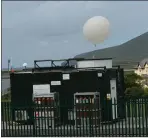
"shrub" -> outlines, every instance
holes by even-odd
[[[139,87],[130,87],[132,88],[127,88],[125,92],[126,97],[130,97],[137,98],[142,97],[144,94],[144,89]]]

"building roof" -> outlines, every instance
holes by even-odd
[[[145,68],[144,67],[147,62],[148,65],[148,58],[146,58],[142,60],[139,64],[141,68]]]

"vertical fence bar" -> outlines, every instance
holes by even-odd
[[[63,115],[63,122],[64,132],[63,136],[65,136],[65,117]],[[65,110],[66,106],[65,108],[65,102],[63,107],[66,112],[66,108]],[[67,115],[67,112],[66,113]]]
[[[84,131],[85,127],[85,123],[84,125],[85,118],[84,120],[85,116],[85,114],[84,116],[85,112],[88,112],[84,109],[86,108],[82,108],[83,112],[82,110],[83,114],[82,115],[82,119],[83,131],[83,137],[85,134],[85,129]],[[86,105],[86,100],[85,103]]]
[[[52,111],[52,117],[51,115],[52,119],[52,123],[53,123],[51,128],[53,129],[53,133],[52,137],[56,137],[55,127],[56,125],[56,120],[55,122],[56,118],[56,104],[55,100],[54,100],[52,108],[53,108]]]
[[[60,114],[60,128],[59,126],[60,134],[61,138],[62,136],[62,129],[63,121],[62,123],[63,119],[63,117],[62,119]],[[60,110],[61,111],[62,106],[60,105],[59,104]]]
[[[93,104],[94,99],[92,97],[90,105],[90,121],[91,133],[91,137],[94,137],[94,127],[95,127],[94,123],[93,119],[94,121],[93,111],[94,113],[94,102]]]
[[[13,123],[14,120],[14,112],[12,104],[11,106],[11,110],[13,115],[11,116],[13,116],[12,119],[11,123]],[[11,131],[12,129],[12,137],[16,136],[14,134],[14,125],[12,124],[11,128],[12,127]]]
[[[114,134],[116,134],[114,133],[114,122],[112,118],[111,129],[112,129],[112,137],[114,137]],[[110,114],[112,114],[112,111],[114,110],[115,107],[115,103],[113,104],[113,102],[111,102],[111,109],[113,109],[113,110],[111,110],[111,113]],[[114,99],[111,100],[113,101]],[[113,108],[112,108],[113,107]]]
[[[10,102],[6,103],[8,104],[8,128],[9,136],[11,136],[11,130],[10,126],[11,116],[11,111]]]
[[[43,98],[41,98],[41,104],[40,108],[41,118],[40,117],[41,123],[41,135],[39,136],[44,136],[44,132],[43,134],[45,126],[45,120],[44,111]]]
[[[118,130],[117,132],[118,128],[117,123],[114,119],[113,121],[115,121],[115,137],[119,136],[118,135]],[[114,113],[115,120],[116,118],[116,108],[117,104],[114,98],[114,110],[113,108],[115,115]],[[112,114],[112,119],[113,117],[113,112]]]
[[[47,98],[45,98],[44,112],[45,118],[46,116],[45,125],[45,136],[48,136],[48,131],[47,133],[49,126],[48,120],[49,118],[48,114],[48,110],[47,106],[48,108]]]
[[[5,136],[4,133],[4,122],[3,115],[4,117],[3,112],[3,102],[1,102],[1,136],[4,137]]]
[[[18,114],[18,109],[20,108],[15,107],[17,108],[17,111],[15,108],[15,112],[16,111],[14,124],[15,128],[14,126],[15,131],[14,129],[15,135],[15,136],[19,135],[19,132],[21,131],[17,131],[17,128],[16,123],[18,126],[18,121],[16,121],[16,114]],[[17,135],[17,133],[18,133],[18,134]]]
[[[60,135],[61,131],[60,132],[61,122],[61,113],[60,108],[61,110],[59,103],[60,105],[60,101],[59,100],[58,107],[58,117],[57,121],[59,122],[58,125],[58,137],[62,136]]]
[[[64,136],[66,136],[66,130],[67,132],[66,128],[67,122],[67,118],[64,117]],[[67,109],[66,100],[64,106],[66,113],[66,117],[67,115]]]
[[[2,133],[1,133],[4,138],[5,136],[5,122],[4,115],[5,117],[4,112],[4,102],[2,102],[1,105],[1,113],[2,125]]]
[[[19,131],[17,130],[21,127],[18,126],[20,122],[18,121],[20,121],[18,117],[17,121],[15,121],[15,134],[16,136],[20,136],[21,135],[21,131]],[[20,107],[17,107],[17,111],[16,109],[17,115],[19,113]],[[16,115],[15,114],[15,116],[16,116]]]
[[[134,109],[133,111],[134,105],[134,100],[131,100],[131,109],[132,121],[132,136],[134,136]]]
[[[15,116],[15,123],[14,121],[15,127],[15,136],[20,136],[20,133],[22,132],[16,130],[20,127],[18,127],[19,123],[19,119],[16,120],[16,114]],[[20,107],[16,107],[17,111],[16,109],[16,113],[17,115],[20,109]]]
[[[76,132],[76,136],[78,136],[78,116],[79,112],[78,109],[79,111],[78,107],[80,108],[81,107],[80,104],[80,99],[76,100],[78,99],[75,99],[75,103],[79,102],[77,103],[79,103],[79,106],[76,105],[78,104],[75,104],[75,113],[76,119],[75,124]]]
[[[128,121],[129,125],[129,134],[131,137],[131,98],[129,101],[129,123]]]
[[[57,137],[59,137],[59,131],[60,119],[60,113],[59,108],[60,110],[59,105],[57,102],[56,105],[57,111],[56,109],[57,118],[56,119],[57,125],[56,129]],[[59,100],[59,99],[58,98],[58,100]]]
[[[71,125],[71,119],[72,121],[71,114],[72,110],[70,108],[68,111],[69,115],[68,113],[68,117],[69,121],[68,119],[69,129],[69,136],[71,137],[72,136]]]
[[[95,133],[94,136],[97,137],[98,136],[97,127],[99,124],[98,125],[99,122],[98,121],[99,117],[97,109],[98,109],[96,104],[96,100],[94,103],[93,114],[93,122],[95,123],[93,128],[95,128],[94,133]]]
[[[145,121],[146,125],[146,135],[148,138],[148,130],[147,132],[148,128],[148,98],[146,99],[145,100],[145,111],[146,123]]]
[[[118,100],[115,99],[116,103],[116,110],[117,110],[115,113],[118,126],[119,134],[119,138],[121,135],[121,131],[120,124],[121,126],[120,122],[120,118],[118,116],[118,109],[119,103],[118,105]],[[117,112],[117,115],[116,113]]]
[[[73,121],[76,120],[75,108],[75,104],[74,103],[74,108],[72,113]],[[76,125],[74,121],[73,128],[72,127],[73,131],[73,135],[75,138],[75,136],[76,130],[75,132],[76,128],[75,125]]]
[[[102,118],[101,121],[101,134],[100,134],[103,138],[103,132],[104,134],[103,130],[103,126],[104,128],[103,124],[104,120],[103,119],[105,118]],[[105,107],[101,108],[101,116],[103,114],[104,115],[103,111],[104,113],[104,108]]]
[[[26,134],[25,131],[25,125],[27,118],[27,111],[26,113],[26,117],[24,117],[24,120],[22,124],[21,123],[22,127],[22,133],[23,135],[21,136],[27,136],[25,135],[29,136],[29,133]],[[24,115],[25,113],[26,107],[23,107],[23,111],[22,111]],[[25,119],[26,119],[26,120],[25,121]]]
[[[15,136],[16,136],[20,135],[20,131],[17,131],[18,126],[17,128],[17,126],[19,122],[18,123],[18,119],[16,122],[16,116],[15,114],[15,119],[14,124],[15,128],[14,126],[15,130],[14,133],[15,131]],[[18,113],[18,111],[19,107],[15,107],[18,109],[16,110],[15,108],[17,115]]]
[[[84,110],[83,114],[82,114],[84,118],[83,122],[85,126],[87,133],[85,131],[86,135],[85,133],[86,136],[90,136],[90,119],[89,121],[90,117],[89,119],[90,115],[89,112],[89,108],[87,105],[85,109],[83,108],[85,107],[82,103],[82,109],[84,109]],[[87,102],[88,106],[90,103],[90,99],[88,99],[88,104]]]
[[[33,134],[32,135],[34,138],[36,136],[35,127],[35,104],[36,103],[32,102],[31,110],[32,112],[32,116],[30,118],[32,124],[32,128],[33,132],[29,134]],[[27,123],[27,131],[28,133],[28,129],[31,128],[31,125]],[[28,107],[27,108],[28,110]],[[28,122],[28,121],[27,120],[27,122]],[[32,121],[33,121],[33,122],[32,123]]]
[[[139,138],[141,135],[141,124],[140,111],[140,99],[138,99],[138,113],[139,125]]]
[[[89,109],[91,108],[87,107],[84,109],[84,113],[87,113],[85,114],[87,115],[83,114],[84,118],[84,122],[85,122],[85,121],[86,119],[86,123],[85,123],[84,124],[86,128],[87,132],[85,135],[88,136],[90,136],[90,132],[91,134],[90,129],[90,119],[89,121],[90,117],[89,119],[90,115],[89,113],[90,113]],[[90,99],[88,99],[88,106],[90,103]]]
[[[3,130],[2,135],[4,137],[6,137],[6,129],[5,131],[6,127],[5,114],[5,103],[3,101],[1,104],[1,111],[2,125],[2,132]]]
[[[6,130],[5,133],[6,131],[6,136],[8,136],[8,129],[7,125],[8,127],[7,116],[7,106],[5,101],[4,103],[4,119],[6,123],[5,122],[6,126]]]
[[[68,119],[68,115],[69,105],[68,101],[66,101],[67,109],[66,108],[67,112],[67,118],[66,123],[67,121],[66,126],[66,136],[69,136],[69,131],[68,122],[69,124]]]
[[[32,136],[32,132],[31,134],[30,132],[28,129],[28,115],[27,118],[26,124],[24,128],[26,133],[29,133],[30,133],[30,136]],[[26,106],[25,110],[26,108],[26,113],[28,110],[28,106]],[[31,108],[33,111],[32,107]],[[33,132],[34,134],[34,129]],[[26,131],[27,131],[28,132],[26,132]],[[33,134],[33,136],[34,136],[34,135]],[[29,137],[29,136],[28,135],[28,137]]]
[[[5,130],[4,128],[5,134],[6,137],[7,135],[7,126],[8,124],[6,118],[6,102],[3,103],[4,109],[3,107],[4,111],[3,109],[4,115],[4,125],[5,127],[4,126]]]
[[[38,132],[37,130],[38,135],[36,135],[40,137],[41,135],[41,120],[40,107],[42,105],[38,105],[42,103],[39,102],[42,102],[38,99],[40,98],[37,98],[37,104],[38,102],[37,107],[38,119],[37,117],[38,121],[37,119],[38,123],[37,126],[38,124],[37,128],[38,126]]]
[[[37,106],[35,102],[33,104],[33,109],[32,107],[33,111],[33,136],[36,137],[37,137],[37,130],[36,123],[37,123],[36,120],[37,122],[36,117],[36,106]],[[30,125],[29,129],[31,127]]]
[[[125,123],[125,136],[127,136],[128,131],[127,133],[128,126],[128,122],[127,124],[128,120],[127,117],[128,119],[128,102],[126,98],[125,107],[126,112]]]
[[[141,102],[141,107],[142,111],[141,109],[142,115],[141,114],[142,120],[142,127],[143,128],[142,131],[143,129],[142,133],[143,138],[145,133],[144,121],[144,117],[145,119],[144,114],[144,106],[143,108],[144,104],[143,97],[141,100],[142,104]]]
[[[124,127],[123,123],[124,119],[122,116],[120,120],[121,120],[122,133],[122,137],[124,137]],[[122,101],[122,108],[123,106],[123,99]],[[119,109],[120,107],[121,108],[121,103],[120,105]],[[123,113],[124,113],[124,112],[123,111]],[[121,109],[120,109],[120,110],[121,110]]]
[[[117,107],[118,109],[117,105],[118,107],[117,103],[118,104],[116,99],[114,100],[115,106],[115,113],[114,111],[115,115],[115,123],[117,126],[116,127],[117,131],[116,132],[116,136],[120,136],[120,126],[119,122],[117,122],[118,120],[117,116],[118,117],[116,113],[117,113]]]
[[[107,136],[107,125],[109,117],[108,119],[106,114],[105,116],[105,125],[104,123],[105,127],[105,132],[104,136],[108,137]],[[107,108],[108,104],[107,105],[107,100],[105,98],[105,112],[107,112]]]
[[[148,97],[145,101],[145,105],[146,107],[145,111],[146,121],[146,130],[148,130]],[[148,136],[148,131],[146,131],[146,136]]]
[[[43,102],[44,102],[43,107],[42,106],[44,113],[43,112],[44,118],[44,124],[45,122],[44,126],[44,130],[43,128],[44,132],[43,130],[44,136],[48,136],[49,134],[48,135],[49,123],[49,119],[48,108],[48,104],[49,104],[47,100],[47,97],[46,97]]]
[[[135,120],[136,130],[136,134],[134,135],[138,136],[138,108],[137,103],[138,105],[137,100],[134,100],[135,108]]]
[[[53,137],[54,133],[53,126],[54,126],[53,122],[54,123],[53,121],[55,116],[54,111],[54,102],[52,101],[50,105],[51,105],[50,108],[50,115],[51,123],[51,127],[47,129],[51,129],[51,135],[49,136]]]
[[[101,137],[101,133],[100,135],[101,131],[101,126],[102,118],[101,111],[102,113],[101,107],[100,105],[98,110],[99,118],[99,127],[98,125],[99,129],[99,137]],[[99,102],[100,102],[100,101],[99,100]]]
[[[109,111],[110,107],[109,106],[110,104],[108,104],[107,107],[107,116],[108,120],[107,129],[107,136],[111,137],[110,136],[110,130],[109,127],[111,121],[112,123],[112,120],[110,120],[110,109]],[[107,102],[110,102],[111,101],[111,105],[113,106],[115,105],[112,105],[112,101],[110,100]],[[112,108],[113,107],[111,107],[111,108]]]
[[[91,97],[89,101],[89,107],[88,108],[89,112],[88,110],[89,122],[89,137],[92,137],[92,133],[91,126],[92,125],[91,122],[91,111],[90,107],[91,101]]]
[[[21,131],[20,132],[20,135],[18,136],[22,136],[23,132],[22,122],[23,123],[25,123],[21,120],[23,119],[21,117],[19,124],[17,126],[17,132]],[[18,109],[22,112],[19,112],[24,114],[23,107],[21,107]]]
[[[53,120],[54,124],[54,128],[53,126],[54,130],[54,136],[57,137],[57,132],[56,128],[58,124],[57,123],[57,119],[58,115],[57,110],[58,110],[56,101],[54,104],[54,115],[53,119],[55,120]]]

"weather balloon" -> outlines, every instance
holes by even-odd
[[[93,17],[86,21],[86,22],[83,27],[83,33],[85,38],[89,41],[95,45],[101,43],[108,37],[109,31],[109,21],[104,17],[100,16],[96,16],[94,17]]]

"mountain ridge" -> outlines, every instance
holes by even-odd
[[[121,64],[125,63],[128,67],[127,62],[130,62],[131,67],[135,67],[138,63],[139,62],[143,59],[148,57],[148,32],[146,32],[142,34],[122,44],[116,46],[110,47],[105,48],[88,52],[80,54],[75,56],[75,58],[93,58],[91,57],[95,56],[95,58],[113,58],[113,65]]]

